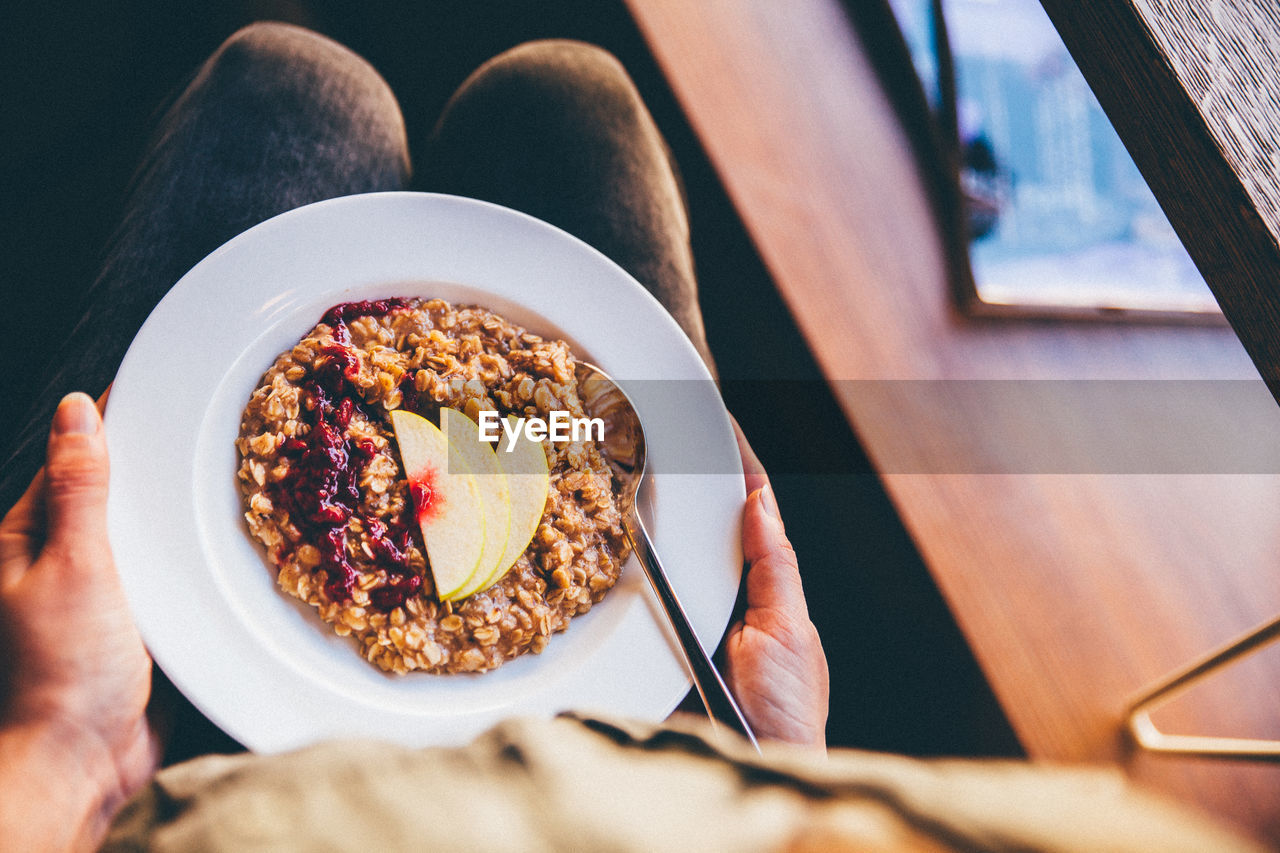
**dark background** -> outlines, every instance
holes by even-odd
[[[6,310],[0,313],[6,355],[0,385],[16,417],[39,382],[48,341],[60,341],[76,317],[78,299],[93,277],[133,170],[156,119],[203,58],[238,27],[257,19],[290,20],[334,37],[372,61],[398,94],[412,140],[423,139],[452,90],[482,61],[511,46],[532,38],[565,37],[594,42],[614,52],[629,70],[673,150],[686,182],[708,336],[722,374],[726,381],[725,398],[769,470],[800,561],[812,612],[828,653],[832,679],[831,744],[923,754],[1018,755],[1019,747],[913,546],[821,378],[727,198],[621,0],[481,0],[419,3],[243,0],[195,5],[154,0],[121,0],[112,4],[57,2],[29,4],[0,28],[0,78],[6,82],[0,164],[0,274]],[[172,758],[231,746],[190,709],[181,707]],[[819,424],[800,446],[789,423]],[[756,385],[760,378],[795,381],[798,393],[786,394],[787,382]]]

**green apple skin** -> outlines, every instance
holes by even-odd
[[[438,597],[443,601],[468,584],[481,568],[486,522],[479,490],[469,465],[440,429],[421,416],[402,410],[393,410],[390,415],[406,476],[411,482],[427,482],[436,496],[430,512],[420,515],[419,520]]]
[[[506,550],[510,530],[511,504],[507,478],[503,473],[492,445],[481,438],[478,424],[462,412],[451,408],[442,408],[440,414],[440,426],[452,446],[466,461],[474,477],[485,516],[484,539],[479,567],[468,583],[443,598],[449,600],[463,599],[487,587],[486,580],[495,573]]]

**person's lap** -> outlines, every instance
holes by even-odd
[[[696,297],[686,215],[663,142],[621,65],[601,49],[574,42],[538,42],[511,50],[477,70],[450,100],[431,138],[421,146],[421,169],[412,181],[409,148],[398,103],[386,83],[369,64],[349,50],[313,32],[281,24],[258,24],[236,33],[214,53],[167,112],[147,152],[80,322],[56,358],[8,453],[0,486],[0,505],[11,506],[42,464],[47,424],[60,398],[74,389],[99,394],[109,385],[134,335],[150,311],[182,274],[217,246],[256,223],[295,207],[341,195],[409,188],[454,193],[503,204],[550,221],[590,243],[628,270],[666,305],[710,364]]]

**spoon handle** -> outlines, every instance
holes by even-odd
[[[677,635],[687,665],[712,724],[723,723],[746,737],[759,753],[760,748],[754,733],[692,627],[685,612],[669,582],[643,524],[633,511],[625,521],[623,527],[633,548],[639,555],[647,577]]]

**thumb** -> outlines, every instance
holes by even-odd
[[[749,495],[743,517],[742,540],[744,556],[749,565],[746,587],[748,608],[761,608],[782,610],[792,612],[807,612],[796,555],[786,535],[771,487],[767,483]]]
[[[106,508],[108,489],[108,459],[101,418],[93,400],[85,394],[77,392],[64,397],[54,414],[45,467],[45,503],[47,514],[46,543],[72,553],[85,543],[100,543],[106,539]]]

